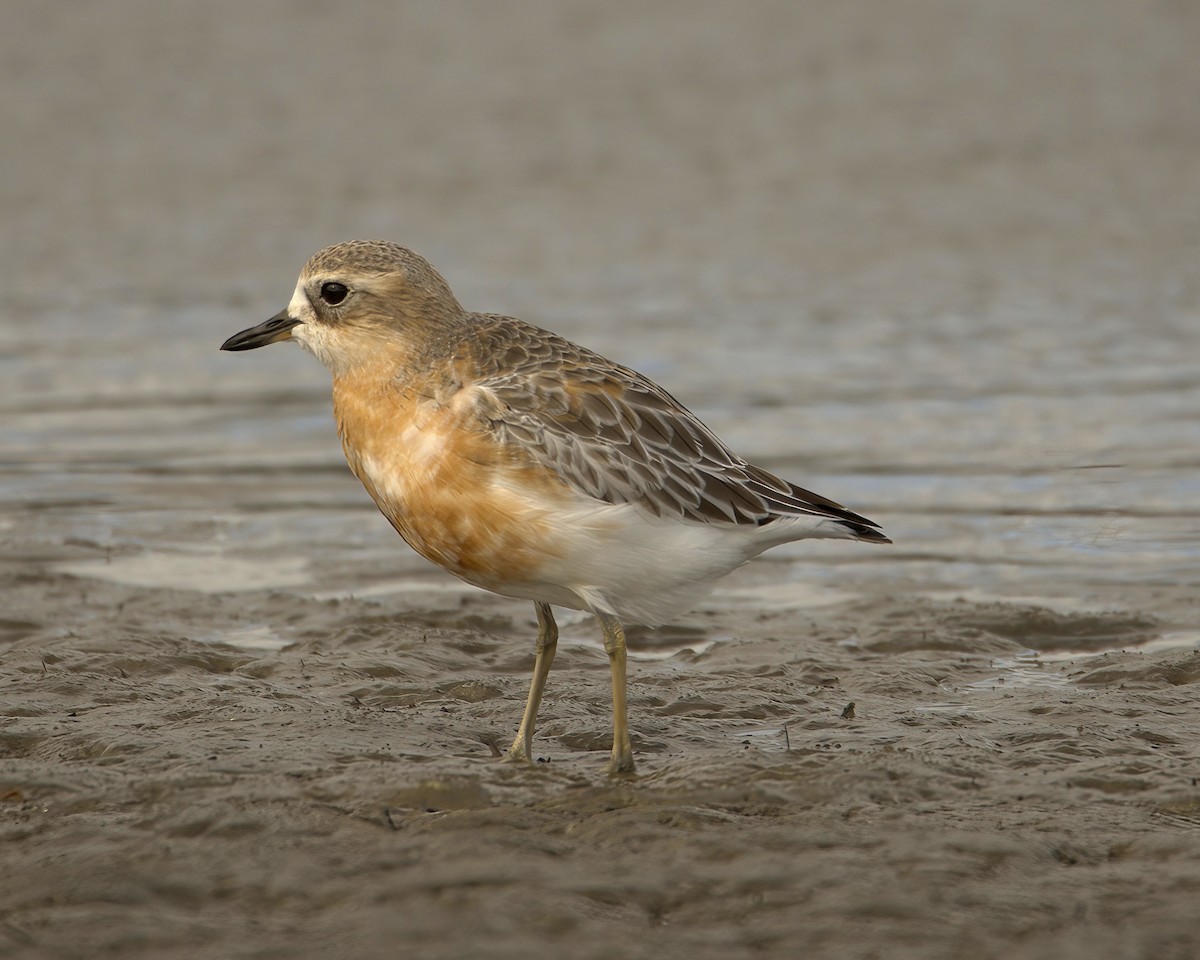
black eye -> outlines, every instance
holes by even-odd
[[[343,284],[335,282],[327,282],[322,285],[320,293],[321,299],[326,303],[330,305],[338,305],[345,299],[349,292],[348,288]]]

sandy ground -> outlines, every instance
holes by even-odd
[[[1200,73],[1194,5],[1168,2],[757,4],[479,4],[123,3],[81,8],[16,2],[0,44],[4,298],[0,558],[0,957],[13,958],[529,957],[1182,960],[1200,955],[1200,677],[1195,449]],[[630,709],[638,777],[608,780],[609,672],[593,624],[567,614],[530,766],[499,762],[519,720],[532,661],[532,607],[459,589],[412,562],[338,463],[322,371],[282,352],[219,357],[217,343],[283,306],[302,260],[324,243],[363,234],[397,238],[430,255],[472,307],[510,309],[647,368],[775,467],[883,522],[896,547],[781,551],[737,573],[678,626],[632,633]]]

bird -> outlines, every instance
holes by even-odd
[[[532,679],[518,731],[506,758],[530,762],[536,719],[559,636],[552,606],[591,612],[598,623],[611,671],[613,743],[608,769],[611,775],[634,774],[635,764],[628,724],[626,624],[662,625],[697,604],[716,580],[772,547],[810,537],[891,544],[877,523],[779,477],[737,455],[681,403],[652,379],[556,334],[510,316],[465,311],[444,278],[419,254],[390,241],[358,240],[326,246],[305,263],[288,306],[265,322],[236,333],[220,345],[223,351],[244,351],[291,339],[317,357],[331,372],[333,412],[346,461],[386,519],[418,554],[468,583],[506,597],[533,601],[538,626]]]

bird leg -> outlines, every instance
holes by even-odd
[[[612,752],[609,768],[609,774],[632,773],[635,769],[629,732],[626,696],[627,686],[626,661],[626,640],[622,626],[615,617],[604,613],[596,613],[603,634],[605,650],[609,657],[612,677],[613,726],[614,731]]]
[[[518,733],[505,759],[515,761],[528,761],[532,759],[532,742],[535,723],[547,677],[556,652],[558,629],[549,604],[537,602],[535,606],[538,623],[538,631],[534,669],[526,705]]]

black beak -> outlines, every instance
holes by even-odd
[[[258,325],[239,332],[230,337],[219,348],[225,351],[240,351],[254,349],[282,340],[291,339],[291,329],[301,322],[289,316],[286,308],[268,320]]]

